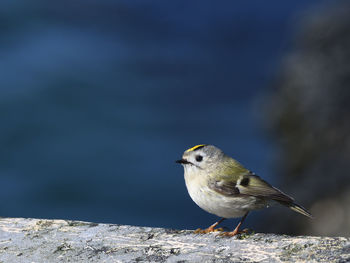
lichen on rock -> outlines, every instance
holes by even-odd
[[[172,230],[168,229],[107,224],[100,224],[77,221],[28,219],[18,218],[0,218],[0,262],[135,262],[238,262],[242,261],[249,262],[295,262],[299,261],[314,262],[341,262],[350,261],[350,238],[340,237],[335,238],[302,236],[294,237],[282,235],[254,233],[240,237],[229,238],[220,236],[216,233],[204,234],[195,234],[189,230]]]

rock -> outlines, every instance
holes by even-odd
[[[260,233],[240,236],[232,238],[222,237],[215,233],[200,235],[188,230],[176,230],[146,227],[138,227],[125,225],[101,224],[77,221],[29,219],[19,218],[0,218],[0,262],[150,262],[279,262],[283,261],[326,262],[350,262],[350,238],[340,237],[323,237],[301,236],[294,237],[284,235],[264,234]]]

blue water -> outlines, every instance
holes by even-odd
[[[33,3],[7,0],[0,3],[1,32],[0,47],[0,121],[0,216],[73,219],[100,222],[180,228],[205,227],[217,218],[197,207],[190,199],[185,188],[182,167],[174,163],[185,149],[200,143],[215,144],[266,179],[278,183],[270,163],[276,151],[275,143],[263,130],[259,121],[263,119],[261,107],[261,96],[272,83],[279,71],[285,54],[290,50],[298,15],[324,1],[227,1],[219,2],[205,1],[108,1],[61,1],[57,2],[37,1]]]

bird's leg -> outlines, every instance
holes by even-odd
[[[236,235],[240,233],[244,232],[244,230],[241,232],[239,230],[240,227],[246,218],[249,212],[246,212],[246,213],[242,218],[238,225],[236,227],[232,232],[226,232],[219,235],[226,236],[227,236],[231,237]]]
[[[194,231],[194,233],[199,233],[203,234],[211,232],[219,231],[223,231],[222,230],[221,228],[217,229],[214,228],[219,225],[221,222],[225,220],[225,218],[223,218],[221,219],[217,222],[213,224],[207,228],[202,230],[201,228],[200,230],[200,228]]]
[[[225,220],[225,218],[221,218],[219,221],[213,224],[205,230],[207,230],[207,232],[211,232],[215,231],[215,227],[219,225],[219,224]]]

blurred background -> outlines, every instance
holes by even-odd
[[[0,211],[0,216],[68,219],[120,224],[187,229],[210,226],[218,217],[204,212],[192,202],[185,187],[182,167],[174,163],[188,147],[204,143],[216,145],[262,177],[292,196],[316,216],[312,221],[287,209],[275,207],[252,213],[244,225],[258,231],[293,234],[332,235],[350,235],[350,125],[349,121],[350,105],[350,4],[345,1],[220,1],[111,1],[107,0],[39,1],[34,2],[3,0],[0,4]],[[239,219],[225,221],[224,226],[233,228]]]

